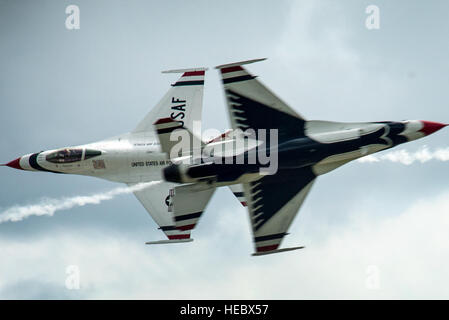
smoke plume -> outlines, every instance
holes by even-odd
[[[154,186],[161,181],[154,181],[152,182],[142,183],[129,187],[119,187],[105,192],[93,194],[86,196],[80,196],[68,197],[57,199],[44,199],[37,203],[29,205],[16,205],[6,209],[0,213],[0,223],[21,221],[31,216],[44,216],[42,215],[53,216],[58,211],[70,209],[74,207],[78,207],[93,204],[98,204],[104,201],[112,199],[123,194],[127,194]]]
[[[445,148],[437,149],[433,152],[429,150],[425,145],[424,147],[417,151],[413,152],[409,152],[405,150],[400,150],[387,152],[382,154],[370,155],[366,156],[357,160],[360,162],[365,163],[370,163],[383,161],[387,161],[404,164],[405,165],[410,165],[416,162],[424,163],[432,160],[443,161],[449,161],[449,148]]]

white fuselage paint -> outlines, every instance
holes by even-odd
[[[170,163],[165,153],[161,152],[159,143],[157,137],[153,134],[145,134],[124,134],[116,137],[93,143],[45,151],[41,152],[37,157],[37,164],[44,169],[62,173],[83,175],[96,177],[112,181],[126,183],[137,183],[161,180],[161,170]],[[53,163],[46,160],[46,156],[56,151],[65,149],[83,149],[83,158],[79,161],[64,163]],[[24,169],[28,170],[39,171],[31,167],[29,160],[31,154],[22,157],[20,161],[20,166]],[[91,149],[101,151],[101,155],[93,157],[88,159],[84,159],[84,150]]]

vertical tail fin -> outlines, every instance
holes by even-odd
[[[201,154],[201,150],[204,144],[201,139],[197,137],[188,129],[183,127],[182,123],[179,121],[174,121],[169,118],[162,118],[164,119],[159,119],[153,124],[157,133],[161,147],[162,152],[166,152],[170,159],[185,156],[192,156],[195,149]],[[176,145],[177,149],[173,149]]]
[[[163,73],[182,73],[182,76],[171,87],[159,102],[145,117],[137,126],[133,131],[134,133],[139,132],[152,131],[154,122],[162,118],[169,118],[175,121],[181,122],[183,127],[192,130],[193,126],[193,121],[201,121],[203,99],[204,79],[206,68],[195,68],[193,69],[184,69],[164,71]]]

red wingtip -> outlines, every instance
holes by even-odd
[[[256,248],[257,253],[258,252],[264,252],[276,250],[278,248],[279,244],[273,244],[275,245],[271,245],[259,247]]]
[[[421,121],[423,125],[423,126],[420,130],[421,133],[422,131],[425,135],[429,135],[443,128],[444,127],[448,126],[448,124],[439,123],[437,122],[425,121]]]
[[[239,71],[243,71],[244,70],[241,66],[237,65],[239,66],[234,66],[222,68],[220,69],[222,74],[227,73]]]
[[[192,225],[187,225],[178,227],[176,228],[182,231],[185,231],[194,229],[195,225],[196,224],[190,224]]]
[[[190,234],[179,234],[177,235],[167,235],[168,239],[171,240],[189,239],[190,239]]]
[[[20,157],[6,164],[5,165],[9,167],[21,170],[23,170],[20,165],[20,160],[21,158]]]
[[[203,70],[199,71],[191,71],[185,72],[182,76],[182,77],[195,76],[203,76],[205,75],[205,71]]]

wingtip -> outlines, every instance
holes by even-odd
[[[160,72],[164,74],[171,73],[180,73],[191,72],[202,71],[206,71],[209,69],[206,67],[199,67],[195,68],[189,68],[181,69],[165,70]]]
[[[306,247],[304,246],[300,246],[296,247],[287,248],[272,250],[268,251],[258,252],[253,253],[252,256],[261,256],[271,254],[284,252],[296,250],[300,249],[304,249]]]
[[[214,68],[216,69],[220,69],[230,67],[239,66],[254,63],[262,61],[267,60],[267,58],[257,58],[259,59],[255,59],[242,61],[226,64],[219,65]]]
[[[165,244],[169,244],[186,243],[191,242],[195,239],[191,238],[190,238],[188,239],[171,240],[167,240],[151,241],[145,242],[146,245],[150,245]]]

